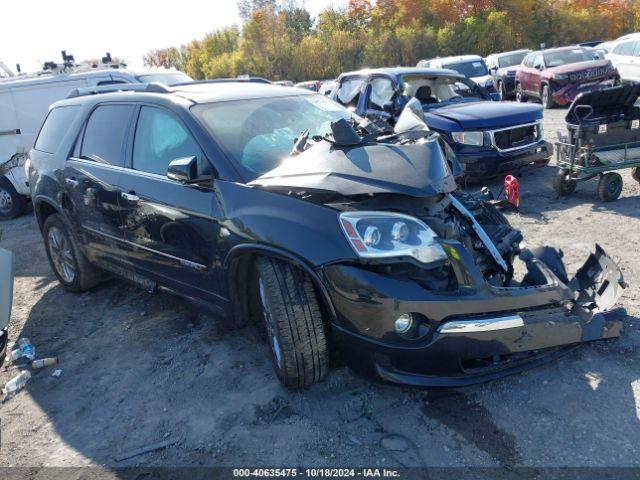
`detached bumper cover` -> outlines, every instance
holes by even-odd
[[[356,266],[336,265],[325,267],[324,274],[339,319],[333,326],[333,333],[347,362],[356,369],[396,383],[427,386],[463,386],[505,376],[553,359],[580,343],[619,336],[625,312],[621,309],[609,310],[626,286],[619,269],[598,246],[595,252],[568,286],[564,283],[540,260],[534,257],[527,262],[528,266],[546,279],[546,285],[509,288],[498,288],[486,285],[461,247],[456,250],[470,283],[455,294],[440,294],[424,290],[414,282],[386,276]],[[429,326],[428,333],[417,340],[405,340],[393,331],[393,323],[399,315],[411,312],[424,316]]]
[[[573,83],[560,87],[554,87],[551,95],[555,103],[562,106],[570,104],[575,98],[580,93],[593,91],[606,86],[613,86],[614,82],[614,78],[607,78],[584,83]]]
[[[530,147],[519,150],[504,152],[500,152],[496,150],[473,152],[468,153],[464,152],[456,152],[457,157],[464,171],[465,177],[469,180],[480,180],[511,173],[516,173],[528,169],[540,167],[548,164],[549,160],[553,153],[553,147],[549,142],[541,141]]]

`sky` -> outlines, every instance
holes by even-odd
[[[61,62],[60,51],[64,49],[78,61],[88,58],[100,58],[107,52],[124,59],[132,66],[141,66],[144,53],[151,49],[181,45],[218,28],[240,23],[235,0],[110,0],[106,2],[71,0],[4,0],[1,7],[0,42],[0,60],[15,71],[15,63],[20,63],[23,71],[30,72],[40,69],[44,61]],[[298,0],[315,16],[327,7],[345,5],[348,0]]]

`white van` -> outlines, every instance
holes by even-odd
[[[29,187],[23,166],[50,105],[56,101],[65,98],[72,89],[112,84],[160,82],[168,85],[172,85],[193,81],[190,77],[180,71],[165,69],[153,69],[137,70],[118,68],[97,68],[97,69],[67,73],[44,73],[39,75],[19,76],[0,78],[0,220],[14,218],[23,212],[28,200]]]

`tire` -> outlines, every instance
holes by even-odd
[[[611,172],[603,175],[600,179],[597,188],[597,194],[600,200],[606,202],[615,201],[621,194],[623,182],[622,177],[617,173]]]
[[[555,103],[551,95],[550,89],[548,85],[543,85],[541,92],[541,102],[544,108],[547,109],[551,109],[555,107]]]
[[[640,183],[640,167],[634,167],[633,169],[632,167],[631,174],[633,179]]]
[[[17,192],[12,183],[3,175],[0,179],[0,220],[7,220],[15,218],[23,214],[27,204],[27,198]]]
[[[255,289],[257,309],[262,318],[257,319],[264,328],[274,369],[282,386],[291,389],[302,389],[320,381],[327,375],[329,368],[329,353],[322,312],[314,287],[309,277],[302,271],[285,262],[263,256],[256,261]]]
[[[518,81],[516,84],[516,92],[515,97],[516,95],[516,101],[520,102],[521,103],[526,103],[527,99],[526,95],[523,90],[521,85]]]
[[[554,190],[558,196],[566,196],[572,194],[575,190],[578,183],[574,180],[569,178],[568,172],[564,170],[559,170],[554,180]]]
[[[52,269],[58,280],[66,290],[73,292],[83,292],[98,284],[102,278],[102,272],[90,264],[78,247],[77,243],[63,217],[58,214],[52,214],[45,221],[42,231],[44,239],[46,252]]]

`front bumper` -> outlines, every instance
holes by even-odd
[[[482,150],[474,152],[455,152],[464,172],[464,176],[467,181],[478,181],[502,175],[518,173],[522,171],[547,165],[553,153],[553,147],[549,142],[540,141],[528,147],[514,151]]]
[[[542,261],[534,257],[527,262],[530,271],[539,271],[545,278],[544,285],[507,288],[492,287],[485,282],[470,256],[461,245],[453,242],[449,245],[454,270],[461,286],[456,292],[440,293],[426,290],[413,281],[381,274],[359,266],[337,264],[323,267],[322,275],[336,313],[336,319],[332,326],[332,338],[339,346],[345,361],[355,369],[397,383],[426,386],[463,386],[504,376],[555,358],[579,343],[619,336],[624,313],[621,309],[609,310],[624,288],[621,272],[599,247],[569,286],[561,281]],[[425,333],[415,339],[405,339],[394,331],[394,320],[404,313],[417,314],[427,328]],[[602,307],[593,308],[595,292]]]
[[[571,83],[561,87],[552,87],[552,92],[551,96],[556,104],[563,106],[570,104],[575,98],[580,93],[593,91],[608,86],[613,86],[615,82],[614,78],[610,78],[603,80],[598,80],[585,83]]]

